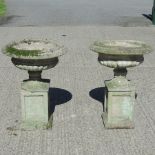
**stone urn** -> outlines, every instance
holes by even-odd
[[[25,80],[21,83],[21,99],[22,115],[22,119],[21,128],[27,129],[36,128],[46,128],[51,127],[52,123],[52,116],[53,115],[49,116],[48,102],[49,94],[50,80],[48,79],[42,79],[41,76],[42,71],[45,70],[49,69],[57,65],[58,61],[58,58],[63,55],[66,51],[64,47],[64,46],[57,45],[57,44],[51,41],[43,40],[21,40],[23,41],[16,42],[9,44],[3,49],[3,53],[11,57],[11,60],[14,65],[20,69],[28,71],[29,77],[29,79]]]
[[[142,42],[130,40],[119,40],[117,41],[110,41],[96,42],[92,45],[91,45],[90,49],[95,52],[98,53],[98,61],[103,65],[107,67],[114,68],[114,78],[110,80],[105,80],[104,112],[102,116],[104,124],[106,128],[132,128],[134,127],[133,118],[134,111],[135,97],[135,87],[130,80],[126,79],[127,72],[127,68],[132,67],[134,67],[140,65],[144,60],[144,54],[150,53],[151,51],[151,47]]]

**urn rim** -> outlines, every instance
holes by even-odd
[[[145,43],[141,41],[133,40],[106,40],[102,41],[95,41],[90,47],[91,50],[97,53],[102,54],[114,56],[134,56],[147,54],[151,52],[152,52],[152,48],[148,45]]]
[[[14,58],[23,59],[30,59],[34,60],[41,59],[48,59],[62,56],[63,55],[67,52],[67,49],[63,46],[58,44],[51,40],[37,40],[29,39],[25,39],[20,41],[15,41],[10,43],[3,48],[3,53],[10,57]]]

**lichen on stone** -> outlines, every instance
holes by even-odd
[[[57,57],[61,56],[65,54],[67,50],[66,49],[64,46],[61,46],[57,44],[53,41],[43,40],[30,40],[26,39],[18,42],[14,42],[10,44],[9,44],[4,48],[3,49],[3,53],[11,57],[23,59],[45,59]]]
[[[41,52],[41,50],[33,50],[21,49],[15,48],[16,44],[17,46],[18,44],[14,42],[14,43],[7,45],[5,49],[5,52],[10,55],[23,56],[38,56]],[[24,43],[31,44],[31,41],[27,40],[23,40],[23,41],[19,43]]]
[[[113,40],[112,41],[108,40],[110,41],[97,42],[99,41],[94,42],[94,44],[90,46],[90,49],[95,52],[100,53],[112,55],[141,55],[146,54],[151,52],[152,50],[150,46],[144,43],[139,41],[129,40],[115,40],[117,41]]]

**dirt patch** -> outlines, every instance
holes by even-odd
[[[144,17],[129,17],[123,16],[125,17],[120,17],[117,21],[116,23],[115,21],[115,25],[121,26],[124,27],[132,27],[141,26],[145,26],[146,27],[147,26],[148,27],[152,25],[152,22],[148,19]]]
[[[21,17],[21,16],[12,15],[10,16],[0,16],[0,25],[4,25],[10,23],[11,23],[11,22],[13,19]]]

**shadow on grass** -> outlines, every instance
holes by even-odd
[[[49,107],[48,105],[49,113],[49,119],[52,113],[54,113],[55,109],[55,106],[58,105],[64,104],[72,99],[72,94],[68,91],[63,89],[57,88],[50,88],[49,91]]]

